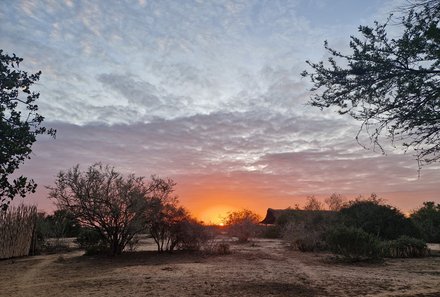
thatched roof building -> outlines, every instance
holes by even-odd
[[[334,218],[337,212],[333,211],[321,210],[311,210],[285,209],[276,209],[268,208],[266,216],[259,224],[275,224],[281,217],[286,219],[291,218],[295,218],[299,219],[307,217],[309,218],[312,217],[328,219]]]

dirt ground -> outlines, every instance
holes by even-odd
[[[104,296],[108,297],[125,296],[397,296],[440,296],[440,257],[430,257],[419,259],[407,259],[387,260],[381,264],[350,265],[331,262],[327,254],[304,253],[288,250],[280,240],[259,239],[252,243],[231,245],[232,254],[211,256],[195,253],[187,253],[159,254],[153,251],[154,245],[150,242],[143,245],[144,251],[123,254],[119,257],[95,257],[85,256],[79,251],[63,254],[47,255],[0,261],[0,296]]]

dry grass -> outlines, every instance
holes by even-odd
[[[33,233],[36,221],[37,209],[35,206],[26,206],[22,205],[17,207],[11,207],[5,212],[0,210],[0,259],[4,259],[28,255],[31,246]]]
[[[146,243],[139,252],[128,253],[116,258],[102,257],[84,257],[80,251],[61,255],[47,255],[0,261],[0,296],[105,296],[109,297],[124,296],[339,296],[440,296],[440,257],[430,258],[388,260],[383,264],[357,266],[353,265],[336,264],[328,261],[328,255],[290,251],[278,240],[258,240],[247,244],[231,244],[232,253],[228,255],[214,256],[196,253],[158,254],[152,250],[154,243]]]

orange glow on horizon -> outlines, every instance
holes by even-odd
[[[211,206],[204,210],[202,210],[198,216],[198,218],[206,224],[209,225],[216,225],[223,226],[223,222],[226,217],[229,213],[237,210],[237,208],[231,206],[225,205],[213,205],[215,206]]]
[[[175,178],[179,181],[176,190],[180,199],[180,203],[189,210],[192,216],[206,224],[220,225],[230,212],[238,211],[243,209],[247,209],[256,213],[262,218],[265,216],[267,208],[286,208],[290,205],[294,205],[297,201],[289,197],[282,197],[274,195],[273,191],[257,191],[253,185],[249,185],[249,181],[243,180],[239,182],[223,175],[214,175],[210,176],[203,176],[196,180],[186,177]]]

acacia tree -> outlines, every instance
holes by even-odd
[[[152,180],[149,186],[150,190],[149,196],[148,198],[151,206],[146,213],[146,220],[148,223],[150,234],[156,243],[159,252],[168,251],[173,251],[176,246],[182,241],[182,229],[185,223],[191,221],[188,212],[182,207],[178,206],[178,198],[174,194],[174,190],[176,183],[171,179],[163,179],[152,175]]]
[[[56,130],[48,129],[42,126],[44,117],[38,114],[38,107],[35,103],[40,94],[30,90],[31,85],[38,81],[42,72],[31,74],[18,69],[22,59],[18,57],[14,54],[10,56],[6,54],[0,48],[0,208],[6,210],[11,201],[18,195],[24,198],[28,192],[35,192],[37,184],[34,181],[22,176],[11,178],[14,173],[25,160],[30,158],[32,144],[36,141],[36,136],[40,134],[47,134],[55,137]]]
[[[360,37],[351,36],[350,46],[351,54],[345,54],[332,48],[325,41],[324,46],[331,56],[327,63],[321,62],[315,63],[307,61],[313,70],[312,72],[304,71],[302,75],[311,79],[313,86],[311,90],[315,92],[310,101],[311,105],[322,109],[334,107],[341,114],[347,114],[363,123],[356,138],[359,142],[360,132],[366,132],[373,144],[379,146],[384,151],[379,142],[381,135],[389,138],[393,144],[399,143],[407,150],[411,148],[415,151],[420,166],[438,161],[440,156],[440,0],[429,1],[417,1],[407,10],[401,20],[402,32],[398,38],[391,38],[387,32],[388,23],[382,24],[376,22],[374,26],[359,26]]]
[[[65,172],[61,171],[58,175],[54,187],[50,187],[49,197],[56,200],[57,206],[61,209],[68,211],[79,221],[82,226],[91,228],[97,231],[108,247],[112,255],[120,254],[133,237],[147,228],[144,215],[148,205],[147,196],[151,189],[143,183],[143,178],[132,175],[124,177],[112,167],[98,163],[91,166],[85,171],[81,171],[78,165]]]

